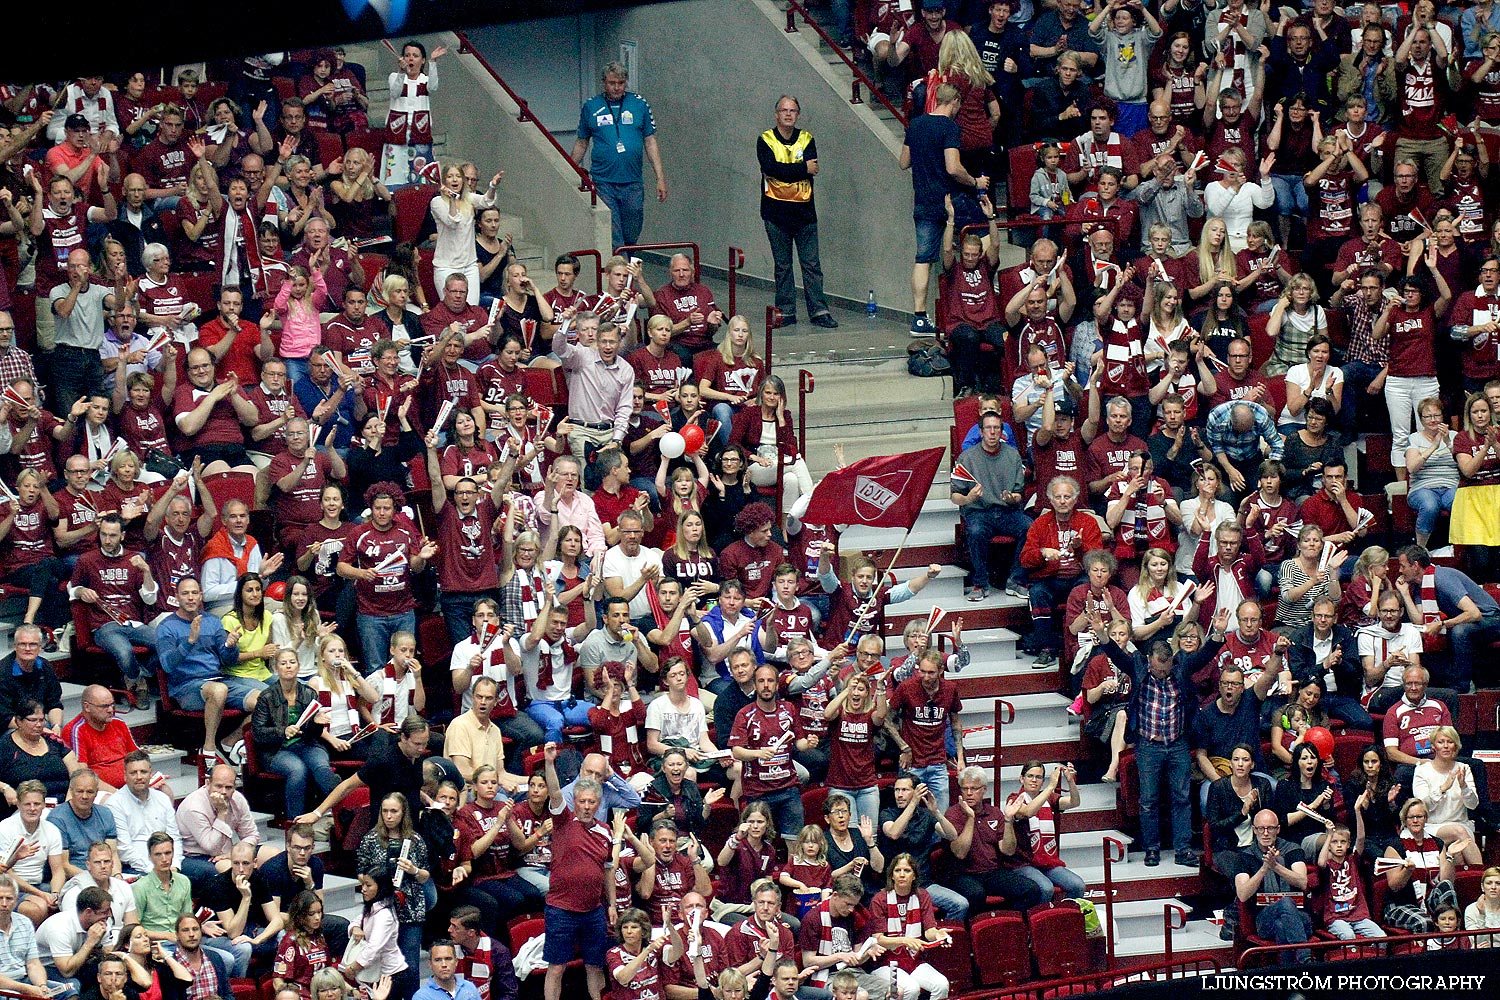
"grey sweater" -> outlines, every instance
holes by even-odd
[[[1021,492],[1024,482],[1025,466],[1018,450],[1002,442],[998,453],[991,455],[985,451],[982,444],[977,444],[962,452],[958,460],[973,476],[984,492],[980,499],[961,508],[962,513],[1006,506],[1001,499],[1005,494]],[[954,481],[953,492],[966,495],[972,488],[969,484]]]

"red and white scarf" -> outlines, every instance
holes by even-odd
[[[258,231],[251,209],[251,202],[247,201],[246,205],[237,211],[227,201],[220,250],[223,255],[219,269],[221,281],[227,279],[233,263],[241,282],[247,279],[252,283],[253,297],[263,299],[269,296],[258,236]],[[237,255],[241,247],[244,252],[243,261],[230,255]]]
[[[835,954],[833,935],[833,922],[829,908],[829,901],[824,899],[806,919],[815,920],[819,935],[818,940],[817,954],[822,956]],[[810,978],[810,982],[817,986],[826,988],[828,981],[836,970],[832,967],[825,967],[816,971]]]
[[[1105,365],[1104,380],[1106,385],[1123,389],[1144,380],[1146,375],[1143,344],[1140,334],[1140,325],[1138,319],[1133,318],[1127,323],[1115,317],[1104,339],[1104,355]]]
[[[1250,54],[1238,33],[1231,29],[1226,37],[1222,49],[1232,70],[1227,85],[1233,87],[1247,102],[1251,94],[1252,80]],[[1242,7],[1237,19],[1238,27],[1248,27],[1249,17],[1248,8]],[[1225,22],[1234,20],[1232,12],[1226,9],[1222,12],[1214,30],[1217,31]]]
[[[1421,602],[1420,609],[1422,616],[1422,623],[1424,627],[1436,621],[1440,621],[1443,617],[1438,604],[1435,577],[1436,566],[1430,565],[1423,570],[1421,581]]]
[[[898,897],[895,889],[888,889],[882,894],[885,900],[886,934],[891,937],[905,937],[922,940],[924,931],[922,916],[923,907],[919,889],[914,887],[913,892],[904,898]],[[890,962],[907,972],[913,971],[919,961],[907,948],[899,948],[892,951],[889,956]]]
[[[553,644],[544,639],[539,640],[537,646],[538,663],[535,682],[530,692],[533,701],[562,701],[569,697],[572,689],[573,667],[578,655],[577,648],[566,637]]]
[[[529,631],[539,616],[539,607],[537,595],[544,592],[544,583],[541,573],[534,567],[529,570],[517,567],[515,573],[519,581],[520,593],[525,630]]]
[[[1123,155],[1123,141],[1117,132],[1111,132],[1101,147],[1093,132],[1089,131],[1075,138],[1075,148],[1079,165],[1088,171],[1090,184],[1097,179],[1100,169],[1107,166],[1124,170]]]

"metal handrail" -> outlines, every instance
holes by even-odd
[[[1390,946],[1405,947],[1416,945],[1421,953],[1426,953],[1426,942],[1435,939],[1460,938],[1469,940],[1472,948],[1474,939],[1483,936],[1495,937],[1496,932],[1492,930],[1457,930],[1450,932],[1435,931],[1422,933],[1390,932],[1383,938],[1317,939],[1287,944],[1261,945],[1247,948],[1239,953],[1235,967],[1244,970],[1264,963],[1247,961],[1265,959],[1305,950],[1316,953],[1312,957],[1315,962],[1326,953],[1348,949],[1362,957],[1371,952],[1389,952]]]
[[[540,133],[579,177],[578,191],[589,193],[592,205],[598,205],[598,191],[588,171],[573,159],[571,155],[531,111],[528,102],[506,83],[497,71],[472,43],[464,31],[454,31],[459,41],[458,53],[473,57],[516,104],[519,110],[517,121],[523,123],[529,122],[534,124]]]
[[[805,369],[799,369],[798,376],[799,410],[798,415],[798,441],[805,449],[807,438],[807,396],[812,394],[815,389],[815,380],[812,374]]]
[[[797,0],[788,0],[785,33],[797,33],[796,17],[800,17],[838,57],[852,73],[850,104],[858,105],[864,103],[861,94],[861,86],[865,86],[881,105],[905,128],[908,124],[907,116],[887,99],[879,87],[857,64],[851,57],[809,14]]]
[[[603,271],[603,265],[604,257],[598,249],[581,249],[568,251],[568,255],[578,258],[588,257],[594,259],[595,289],[596,294],[604,292],[605,282]]]
[[[732,245],[728,249],[728,265],[727,272],[728,294],[728,315],[733,316],[737,314],[736,302],[737,280],[738,272],[745,267],[745,255],[743,250]]]
[[[1033,981],[1011,987],[994,987],[975,989],[952,995],[957,1000],[1032,1000],[1081,995],[1139,981],[1145,976],[1154,981],[1161,975],[1170,980],[1193,975],[1218,974],[1223,970],[1216,958],[1203,957],[1171,961],[1142,962],[1121,968],[1114,968],[1062,978]]]
[[[994,703],[994,742],[992,766],[994,778],[993,802],[999,805],[1002,801],[1003,734],[1003,726],[1014,722],[1015,714],[1014,704],[1004,699],[996,699]]]
[[[1103,841],[1104,896],[1103,903],[1104,912],[1103,923],[1106,939],[1106,952],[1107,966],[1113,968],[1115,964],[1115,928],[1113,920],[1113,905],[1114,891],[1113,864],[1125,862],[1127,855],[1125,844],[1119,839],[1106,836]]]

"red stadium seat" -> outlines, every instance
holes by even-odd
[[[243,500],[252,511],[255,507],[255,478],[247,473],[224,472],[204,477],[204,485],[209,491],[218,509],[222,512],[225,503],[234,499]]]
[[[1074,976],[1087,972],[1091,964],[1082,911],[1070,900],[1054,905],[1050,904],[1034,908],[1027,914],[1032,945],[1032,953],[1038,977],[1044,979]]]
[[[284,776],[265,767],[260,758],[254,739],[247,736],[244,742],[245,749],[244,768],[245,781],[244,785],[245,791],[254,808],[263,809],[279,819],[291,819],[284,816],[285,800],[282,790],[285,780]]]
[[[923,959],[948,979],[951,994],[958,994],[973,989],[975,985],[974,966],[972,958],[973,946],[968,929],[960,922],[941,922],[938,926],[949,933],[952,942],[949,946],[936,948],[924,953]]]
[[[338,134],[325,131],[317,131],[315,135],[318,147],[318,159],[325,170],[344,155],[344,144],[342,139]]]
[[[970,928],[978,985],[982,987],[1002,986],[1009,987],[1028,980],[1032,977],[1026,925],[1020,914],[1008,911],[986,913],[972,920]]]
[[[1285,406],[1287,397],[1286,380],[1285,375],[1267,376],[1267,408],[1271,414],[1273,421],[1277,419]]]
[[[526,394],[533,402],[552,407],[565,407],[567,403],[567,388],[560,369],[544,369],[526,368],[524,372],[524,382]]]
[[[362,148],[369,152],[371,156],[378,159],[383,153],[384,140],[385,136],[382,131],[365,129],[351,131],[344,137],[345,149]]]
[[[296,80],[286,77],[277,76],[271,78],[271,82],[280,99],[284,101],[297,96]]]
[[[204,711],[192,711],[184,709],[170,697],[168,679],[164,670],[158,668],[157,674],[160,702],[157,716],[162,720],[163,728],[174,740],[173,746],[185,741],[191,744],[187,749],[197,749],[203,741],[198,734],[204,731]],[[232,731],[238,728],[246,717],[243,711],[226,707],[223,712],[219,729],[220,735],[227,729]],[[219,734],[215,734],[215,739],[219,739]]]
[[[432,198],[437,194],[439,189],[436,185],[411,185],[399,189],[393,192],[394,238],[397,243],[414,242],[427,212]]]
[[[1267,329],[1269,314],[1261,313],[1253,313],[1249,318],[1249,337],[1252,347],[1252,367],[1259,370],[1271,356],[1275,345],[1274,339],[1268,334]]]

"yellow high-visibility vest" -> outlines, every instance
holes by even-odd
[[[800,130],[796,141],[790,145],[785,144],[775,130],[771,128],[762,133],[762,138],[780,164],[803,162],[805,151],[812,141],[812,134],[806,130]],[[767,197],[784,202],[799,203],[810,203],[812,196],[812,179],[808,178],[794,182],[780,181],[763,175],[764,192]]]

